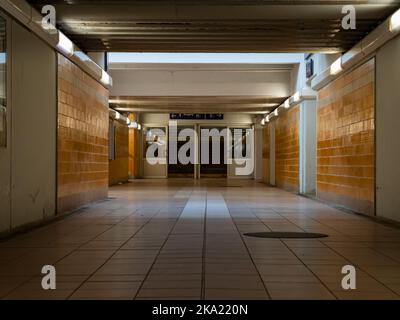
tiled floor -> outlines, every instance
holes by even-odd
[[[96,204],[55,223],[0,243],[0,297],[7,299],[277,299],[400,299],[400,230],[377,223],[363,217],[342,212],[313,201],[251,181],[140,180],[126,185],[110,188],[110,199]],[[306,231],[326,233],[328,238],[304,240],[289,240],[248,238],[243,233],[269,230],[278,231]],[[357,290],[345,292],[341,287],[341,267],[348,264],[355,265],[357,272]],[[55,265],[57,272],[57,291],[45,291],[41,289],[41,269],[43,265]]]

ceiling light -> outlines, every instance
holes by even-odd
[[[400,9],[399,9],[391,16],[390,21],[390,30],[391,32],[398,31],[400,28]]]
[[[58,35],[59,37],[57,48],[58,49],[64,54],[68,56],[72,56],[74,53],[74,45],[71,40],[66,37],[63,33],[59,31]]]
[[[330,74],[332,75],[336,75],[342,71],[342,58],[340,57],[333,63],[332,64],[330,68]]]

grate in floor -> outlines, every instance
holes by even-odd
[[[289,239],[306,239],[321,238],[328,237],[328,235],[324,234],[317,233],[295,232],[258,232],[254,233],[248,233],[244,234],[245,236],[261,238],[275,238],[282,239],[280,238]]]

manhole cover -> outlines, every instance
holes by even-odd
[[[295,232],[258,232],[254,233],[248,233],[244,234],[245,236],[261,238],[277,238],[296,239],[304,239],[321,238],[328,237],[328,235],[324,234],[315,233]]]

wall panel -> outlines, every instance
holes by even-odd
[[[38,223],[55,215],[56,199],[56,110],[57,106],[56,99],[56,55],[53,49],[43,42],[32,33],[16,22],[12,22],[12,63],[10,111],[11,119],[11,228],[13,229],[33,223]]]
[[[62,55],[58,55],[58,209],[59,213],[73,210],[87,203],[107,197],[108,189],[108,129],[109,124],[108,97],[109,93],[105,88]]]
[[[374,114],[375,110],[374,101],[374,59],[340,77],[318,92],[317,125],[317,193],[318,198],[346,207],[354,211],[370,215],[374,214],[374,173],[375,163]]]
[[[399,195],[400,167],[400,128],[399,124],[400,114],[399,101],[400,103],[400,92],[399,88],[400,80],[400,36],[389,42],[378,51],[376,58],[376,139],[376,162],[376,183],[377,187],[376,196],[376,212],[377,216],[382,217],[400,222],[400,199]]]
[[[263,160],[263,182],[267,184],[271,183],[270,182],[270,137],[269,133],[270,129],[269,129],[268,125],[263,128],[263,152],[262,156]]]
[[[128,150],[129,142],[129,129],[126,124],[124,124],[118,121],[113,121],[115,136],[115,159],[109,161],[109,184],[112,185],[116,184],[120,182],[126,182],[129,178],[128,161],[129,154]]]
[[[300,117],[299,106],[296,106],[286,111],[280,113],[278,118],[274,121],[275,125],[275,162],[276,186],[290,191],[297,192],[299,191],[299,137]]]

